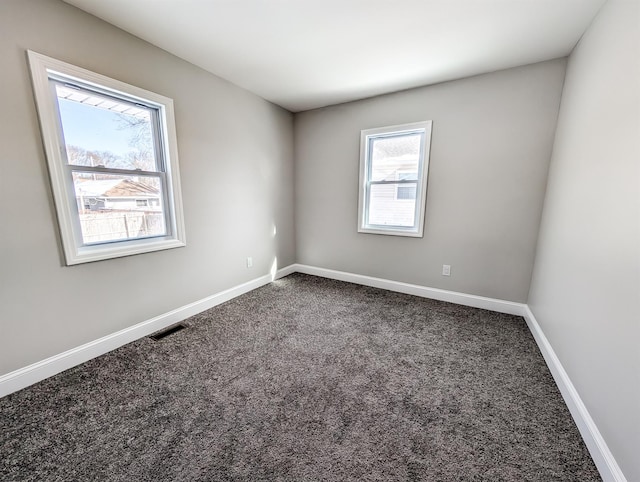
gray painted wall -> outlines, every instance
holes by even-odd
[[[0,375],[25,366],[249,280],[267,274],[276,256],[280,267],[293,263],[295,254],[293,223],[293,165],[292,114],[58,0],[1,0],[0,5],[0,61],[2,65],[2,87],[0,91],[0,217],[2,224],[0,244]],[[26,48],[174,98],[188,247],[63,268],[45,160],[26,59]],[[244,258],[252,255],[255,267],[247,270]]]
[[[640,480],[640,271],[640,10],[638,1],[609,0],[570,57],[550,171],[529,302],[530,307],[629,481]]]
[[[525,302],[528,294],[538,230],[566,63],[560,59],[297,114],[294,119],[296,172],[296,233],[298,262],[311,265],[518,302]],[[360,130],[412,122],[433,119],[433,127],[424,239],[357,233],[357,204]],[[451,277],[441,276],[442,264],[452,265]]]

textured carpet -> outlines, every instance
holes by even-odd
[[[147,337],[0,400],[0,481],[125,481],[322,480],[385,481],[408,480],[443,481],[592,481],[600,479],[565,405],[522,318],[304,275],[296,274],[275,282],[187,320],[189,327],[157,342]]]

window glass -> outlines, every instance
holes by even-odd
[[[413,227],[415,220],[415,204],[414,199],[405,200],[396,198],[396,191],[403,186],[395,184],[375,184],[371,186],[370,203],[368,221],[368,225],[408,227]]]
[[[172,100],[163,96],[33,52],[29,52],[32,79],[44,142],[60,232],[66,260],[69,265],[184,246],[185,240]]]
[[[152,117],[153,112],[150,108],[103,95],[84,89],[54,82],[56,91],[68,163],[73,165],[153,171],[158,170],[153,140]]]
[[[400,169],[405,179],[410,179],[417,180],[420,152],[421,134],[411,134],[409,135],[400,135],[371,138],[371,169],[370,180],[375,181],[386,180],[390,181],[400,179],[397,175]]]
[[[156,177],[135,175],[109,174],[73,171],[74,186],[83,241],[86,244],[99,242],[123,240],[166,235],[165,215],[162,200],[163,194],[161,180]],[[149,207],[150,201],[156,206]]]
[[[431,120],[418,123],[364,130],[361,134],[360,180],[358,232],[418,237],[423,233],[431,126]]]

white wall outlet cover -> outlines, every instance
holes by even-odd
[[[451,272],[451,266],[449,265],[443,265],[442,271],[442,275],[446,276],[450,276]]]

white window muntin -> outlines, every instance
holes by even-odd
[[[28,51],[35,96],[62,241],[67,265],[77,264],[183,246],[186,244],[178,164],[177,145],[172,99],[34,52]],[[150,110],[154,132],[154,146],[156,158],[156,171],[146,171],[70,165],[67,161],[67,156],[55,89],[56,82],[89,90],[97,95],[109,96]],[[73,171],[80,172],[88,171],[158,177],[164,187],[162,194],[166,215],[166,231],[165,235],[96,243],[83,243],[82,239],[79,216],[72,177]]]
[[[358,215],[358,232],[376,234],[416,237],[423,237],[430,146],[432,121],[424,121],[414,123],[363,130],[361,132],[360,157],[360,173]],[[420,142],[417,179],[372,180],[372,152],[374,140],[392,137],[408,136],[409,135],[420,135]],[[386,185],[412,184],[416,185],[416,193],[414,219],[413,226],[402,226],[369,223],[370,215],[369,211],[371,202],[371,185]]]

